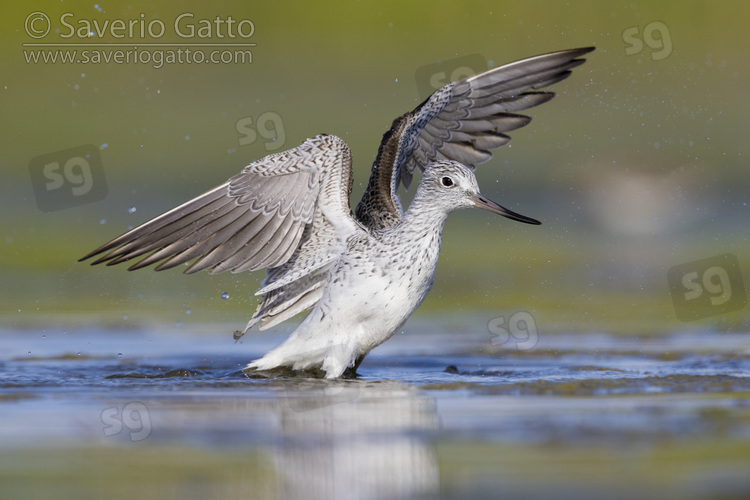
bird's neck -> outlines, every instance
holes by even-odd
[[[440,238],[443,227],[447,219],[449,212],[436,200],[431,197],[424,196],[418,191],[408,208],[398,226],[398,230],[407,237],[411,237],[415,239],[426,238],[431,239],[435,237]]]

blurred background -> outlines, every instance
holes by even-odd
[[[477,172],[484,195],[512,209],[543,221],[543,226],[526,226],[474,210],[455,214],[446,225],[435,287],[415,317],[471,317],[485,323],[499,311],[530,310],[540,331],[602,331],[638,335],[690,329],[747,330],[749,317],[743,301],[690,322],[678,320],[667,274],[672,267],[728,254],[738,258],[729,271],[736,286],[750,266],[746,122],[750,106],[744,90],[750,75],[746,21],[750,6],[741,2],[522,2],[340,2],[336,4],[248,2],[207,3],[187,0],[170,6],[151,2],[39,2],[32,7],[6,3],[0,21],[1,182],[0,315],[7,326],[60,330],[100,324],[113,328],[222,321],[242,327],[256,306],[253,296],[263,273],[183,276],[178,270],[126,272],[125,266],[93,268],[76,260],[117,235],[225,181],[250,162],[324,132],[344,137],[353,151],[355,167],[352,207],[359,200],[382,135],[393,119],[417,106],[431,85],[548,51],[595,45],[596,49],[569,79],[553,87],[558,97],[528,113],[534,120]],[[226,63],[200,62],[221,42],[253,45],[218,47]],[[62,62],[64,52],[75,51],[78,63]],[[194,59],[184,53],[186,44],[206,44],[191,48]],[[206,333],[230,335],[223,327]]]

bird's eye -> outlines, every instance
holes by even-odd
[[[441,178],[441,184],[446,187],[449,187],[453,185],[454,184],[453,180],[449,177],[446,176]]]

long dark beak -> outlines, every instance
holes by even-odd
[[[532,218],[519,214],[507,209],[479,194],[471,196],[470,198],[475,207],[479,208],[501,215],[510,219],[529,224],[540,225],[541,222]]]

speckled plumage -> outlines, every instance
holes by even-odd
[[[579,57],[594,49],[586,48],[551,53],[512,63],[442,87],[411,112],[396,119],[381,143],[366,191],[353,217],[348,202],[352,186],[351,152],[342,139],[331,135],[319,135],[288,151],[274,154],[250,164],[227,182],[103,245],[80,260],[104,253],[95,263],[115,264],[143,256],[130,270],[158,263],[156,271],[191,262],[184,273],[208,269],[210,273],[250,271],[267,268],[259,306],[245,329],[234,334],[238,339],[259,321],[263,330],[312,307],[311,312],[285,342],[245,369],[263,371],[285,368],[324,372],[327,378],[335,378],[355,369],[369,351],[392,336],[423,301],[433,284],[444,222],[451,211],[476,206],[524,223],[539,223],[487,200],[480,194],[472,168],[493,156],[488,150],[504,145],[511,139],[504,133],[526,125],[530,118],[513,113],[548,101],[554,94],[533,91],[565,79],[573,68],[585,62]],[[416,169],[423,174],[410,208],[403,214],[396,192],[401,182],[408,187]]]

